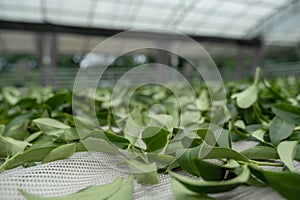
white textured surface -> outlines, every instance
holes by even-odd
[[[53,162],[28,168],[18,168],[5,171],[0,174],[0,199],[7,200],[19,200],[24,199],[20,194],[18,190],[22,189],[35,194],[39,194],[45,196],[60,196],[73,193],[85,187],[93,185],[99,185],[111,182],[117,178],[122,176],[126,179],[128,175],[126,168],[122,168],[117,164],[122,161],[123,157],[101,153],[96,153],[82,152],[75,154],[71,157],[67,159]],[[156,185],[142,185],[135,182],[134,199],[173,199],[172,194],[169,175],[159,175],[160,183]],[[260,188],[245,186],[240,186],[234,190],[226,193],[211,195],[219,199],[265,199],[269,200],[278,199],[282,199],[279,194],[270,188]],[[300,168],[297,162],[297,171],[300,171]]]

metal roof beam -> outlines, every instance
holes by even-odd
[[[0,20],[0,29],[21,30],[43,32],[58,32],[85,35],[104,36],[108,37],[112,36],[127,30],[98,28],[82,27],[62,25],[47,23],[39,23],[17,22]],[[226,38],[220,37],[206,36],[192,35],[188,35],[193,39],[198,42],[205,42],[226,43],[235,44],[247,46],[259,46],[262,42],[259,36],[258,37],[247,39]],[[140,31],[136,31],[131,33],[129,37],[134,38],[148,39],[157,40],[162,40],[167,41],[180,39],[180,37],[166,33],[153,33]]]

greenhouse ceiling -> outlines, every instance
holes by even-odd
[[[263,39],[267,44],[289,46],[299,46],[300,38],[300,1],[296,0],[195,0],[174,0],[170,1],[160,0],[75,0],[32,0],[28,1],[20,0],[0,0],[0,45],[10,48],[9,44],[14,42],[7,41],[12,38],[10,33],[3,29],[34,30],[38,27],[45,31],[49,31],[57,29],[57,32],[73,32],[67,28],[74,27],[78,27],[79,31],[73,33],[89,34],[92,30],[96,30],[93,35],[102,36],[109,36],[123,30],[138,28],[149,27],[166,28],[184,33],[194,37],[206,39],[217,38],[216,42],[224,40],[225,41],[248,41],[257,38]],[[26,38],[21,38],[21,40],[26,40]]]

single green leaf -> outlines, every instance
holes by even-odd
[[[53,161],[67,158],[72,155],[73,155],[76,149],[76,144],[74,143],[70,143],[72,144],[68,144],[62,145],[50,151],[48,155],[43,159],[43,163],[45,163]]]
[[[246,109],[252,106],[257,100],[258,95],[258,91],[257,86],[253,84],[253,85],[250,86],[243,91],[232,95],[231,97],[234,98],[236,98],[236,102],[238,107],[244,109]]]
[[[295,127],[295,124],[289,122],[281,118],[276,116],[272,121],[270,125],[269,134],[271,142],[275,145],[277,145],[284,139],[288,138],[292,133]]]
[[[159,127],[150,126],[146,128],[145,128],[142,133],[142,139],[143,141],[146,145],[146,152],[155,152],[164,149],[168,143],[169,139],[170,132],[166,130]]]
[[[296,153],[297,147],[298,142],[296,141],[283,141],[278,145],[277,150],[279,156],[282,162],[287,166],[290,171],[295,171],[295,169],[293,163],[294,157]]]
[[[127,180],[121,187],[117,192],[107,199],[110,200],[121,200],[119,199],[129,200],[133,199],[134,184],[133,183],[134,180],[132,175],[130,175]]]
[[[117,147],[109,143],[105,140],[100,138],[96,138],[90,137],[89,138],[82,140],[82,142],[88,151],[104,152],[109,153],[118,154],[119,152]]]
[[[244,150],[240,152],[242,154],[248,158],[249,159],[262,159],[266,160],[271,159],[278,159],[279,157],[275,148],[266,146],[255,146],[255,147]]]
[[[272,111],[278,116],[285,120],[290,122],[291,123],[300,124],[300,108],[296,106],[294,106],[287,104],[277,104],[273,106],[272,107]]]
[[[5,129],[5,131],[3,135],[6,136],[11,137],[18,140],[23,140],[27,133],[28,123],[30,122],[32,115],[32,113],[27,113],[25,114],[20,114],[13,118],[10,122],[6,124]]]
[[[57,147],[57,145],[39,146],[38,147],[34,145],[33,145],[20,154],[16,154],[16,156],[11,158],[9,158],[8,162],[7,162],[0,167],[0,172],[6,169],[11,169],[17,167],[26,163],[35,162],[41,162],[50,151],[56,147]]]
[[[195,170],[197,175],[201,177],[205,180],[210,181],[219,181],[223,180],[225,176],[226,170],[223,166],[214,164],[209,162],[207,162],[199,158],[194,158],[192,161],[193,167]]]
[[[109,143],[111,143],[122,149],[126,149],[130,143],[131,142],[127,139],[121,136],[119,136],[109,131],[98,130],[98,129],[90,132],[86,137],[91,137],[100,138],[105,140]]]
[[[186,150],[183,151],[185,152],[179,151],[177,152],[176,156],[179,157],[178,160],[178,162],[182,169],[192,174],[197,176],[198,175],[196,171],[192,162],[193,159],[199,157],[199,153],[200,149],[199,147],[193,147],[195,148],[190,148]]]
[[[32,121],[38,126],[40,130],[49,135],[53,135],[54,136],[59,137],[63,134],[65,130],[71,128],[70,126],[64,124],[57,120],[49,118],[39,118]]]
[[[67,129],[71,127],[69,126],[64,124],[57,120],[49,118],[39,118],[32,121],[36,124],[36,125],[40,127],[41,126],[45,126],[57,128],[62,129]]]
[[[40,135],[44,133],[41,131],[37,131],[37,132],[30,134],[25,140],[25,141],[30,142],[34,141],[34,140],[40,136]]]
[[[139,183],[146,184],[155,184],[159,183],[157,172],[157,168],[155,163],[147,164],[140,162],[136,160],[126,160],[125,162],[128,164],[131,170],[131,172],[137,180]]]
[[[169,172],[172,178],[176,179],[178,181],[184,185],[184,186],[192,191],[199,193],[214,193],[225,192],[233,189],[239,186],[240,184],[245,183],[249,180],[250,172],[247,166],[248,165],[244,165],[241,173],[236,177],[228,180],[220,181],[201,181],[195,180],[191,178],[186,177],[173,172]]]
[[[278,191],[281,195],[287,199],[292,200],[297,200],[299,199],[300,189],[299,184],[300,186],[300,173],[282,172],[281,172],[261,171],[263,172],[262,173],[265,178],[267,182],[274,190]]]
[[[177,179],[171,178],[171,185],[174,199],[177,200],[181,200],[185,199],[192,200],[200,200],[198,199],[205,200],[209,200],[213,199],[204,194],[195,193],[188,189],[176,180]]]
[[[220,147],[213,147],[206,145],[202,145],[201,148],[199,156],[201,158],[210,159],[221,158],[232,159],[247,162],[249,161],[247,157],[246,157],[242,154],[234,150],[228,148]]]
[[[122,178],[118,178],[120,179],[117,179],[113,182],[108,184],[97,186],[93,186],[85,188],[75,193],[66,196],[60,197],[42,197],[37,195],[31,194],[23,190],[21,190],[21,194],[28,200],[77,200],[81,199],[88,200],[97,200],[106,199],[119,191],[122,185]]]
[[[108,131],[103,131],[103,132],[105,135],[109,140],[110,141],[120,148],[122,149],[126,149],[130,143],[131,142],[127,139],[123,137],[117,135]]]
[[[5,137],[1,135],[0,136],[0,141],[1,141],[5,144],[8,151],[10,155],[14,155],[21,151],[23,151],[27,146],[31,146],[31,144],[25,141],[16,140],[16,139],[9,137]]]

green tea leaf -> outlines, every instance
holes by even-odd
[[[251,136],[260,142],[266,145],[271,147],[275,147],[272,143],[268,142],[265,141],[264,137],[266,133],[266,131],[261,129],[259,129],[257,130],[253,132],[252,132]]]
[[[243,91],[239,93],[234,94],[230,97],[237,99],[236,100],[237,105],[239,108],[246,109],[252,106],[257,100],[258,94],[258,90],[256,86],[257,85],[251,85]]]
[[[199,157],[199,153],[200,149],[199,147],[193,147],[195,148],[190,148],[188,149],[183,153],[179,151],[178,153],[177,151],[177,158],[180,154],[180,157],[178,158],[178,162],[182,169],[192,174],[197,176],[198,175],[196,171],[192,162],[193,159]]]
[[[126,149],[130,143],[130,141],[129,140],[125,138],[112,133],[107,131],[103,131],[103,132],[105,135],[109,140],[110,141],[120,148],[122,149]]]
[[[110,200],[118,200],[122,199],[129,200],[133,199],[134,184],[133,183],[133,176],[130,175],[127,180],[121,187],[117,192],[107,199]]]
[[[9,137],[5,137],[1,135],[0,136],[0,141],[2,141],[6,146],[7,150],[8,150],[10,155],[14,155],[23,150],[28,146],[31,146],[31,144],[25,141],[16,140],[13,138]]]
[[[204,194],[195,193],[188,189],[176,180],[177,179],[171,178],[171,184],[172,188],[173,196],[175,200],[181,200],[185,199],[192,200],[200,200],[198,199],[205,200],[209,200],[213,199]]]
[[[56,120],[49,118],[39,118],[32,121],[38,126],[41,127],[45,126],[50,127],[61,129],[67,129],[71,127],[69,126],[64,124],[57,120]]]
[[[126,149],[130,143],[131,142],[127,139],[121,136],[119,136],[109,131],[98,130],[94,130],[90,132],[86,137],[91,137],[100,138],[105,140],[109,143],[114,143],[112,144],[122,149]]]
[[[169,172],[172,178],[176,179],[178,181],[184,185],[184,186],[192,191],[199,193],[214,193],[225,192],[233,189],[239,186],[240,184],[245,183],[249,180],[250,172],[247,166],[245,166],[247,165],[243,166],[242,172],[236,177],[228,180],[220,181],[200,181],[177,174],[173,172]]]
[[[117,179],[113,182],[108,184],[97,186],[93,186],[85,188],[77,192],[76,193],[61,197],[42,197],[37,195],[31,194],[23,190],[21,190],[21,194],[28,200],[80,200],[78,199],[93,200],[106,199],[113,195],[114,194],[119,191],[122,185],[122,178],[118,178],[120,179]]]
[[[242,154],[248,158],[249,159],[262,159],[266,160],[271,159],[278,159],[279,157],[275,148],[270,147],[266,146],[255,146],[255,147],[244,150],[240,152]]]
[[[289,122],[280,118],[281,117],[275,117],[272,121],[270,125],[270,127],[269,134],[271,142],[275,145],[277,145],[284,139],[285,139],[291,135],[295,127],[295,124]]]
[[[68,144],[62,145],[50,151],[48,155],[43,159],[43,163],[45,163],[53,161],[67,158],[72,155],[73,155],[76,149],[76,144],[74,143],[70,144]]]
[[[42,131],[38,131],[38,132],[33,133],[28,136],[25,140],[25,141],[30,142],[34,141],[34,140],[40,136],[40,135],[44,133]]]
[[[28,126],[29,121],[31,120],[32,114],[33,113],[28,113],[24,114],[21,114],[13,118],[5,127],[5,131],[3,135],[6,136],[11,137],[18,140],[23,140],[26,134]]]
[[[147,164],[140,162],[136,160],[126,160],[126,162],[129,166],[131,170],[131,172],[137,180],[139,183],[146,184],[155,184],[159,183],[157,172],[157,168],[155,163]]]
[[[232,159],[247,162],[249,161],[247,157],[246,157],[242,154],[237,152],[237,151],[227,148],[221,147],[212,147],[205,145],[204,144],[201,148],[201,150],[199,156],[201,158],[210,159],[221,158]]]
[[[291,123],[300,124],[300,108],[298,107],[287,104],[277,104],[273,106],[272,107],[272,111],[278,116],[285,120],[290,122]]]
[[[205,180],[210,181],[219,181],[223,180],[225,176],[226,170],[227,169],[222,166],[207,162],[199,158],[194,158],[192,161],[193,167],[195,170],[197,175],[201,177]]]
[[[293,163],[294,157],[296,153],[297,147],[298,142],[296,141],[283,141],[278,145],[277,150],[279,156],[283,163],[287,166],[290,171],[295,171],[295,169]]]
[[[0,167],[0,172],[6,169],[11,169],[24,164],[26,163],[35,162],[41,162],[50,151],[56,147],[58,146],[56,145],[37,146],[33,145],[20,154],[18,154],[12,158],[7,161],[9,162],[7,162]]]
[[[263,172],[262,173],[268,183],[273,189],[277,191],[284,197],[291,200],[297,200],[299,199],[300,189],[299,184],[300,186],[300,173],[282,172],[281,172],[261,171]]]
[[[166,130],[159,127],[152,126],[148,126],[150,127],[145,128],[142,133],[142,139],[146,146],[147,147],[145,151],[148,152],[155,152],[161,150],[165,148],[169,140],[169,138],[170,132]]]
[[[32,121],[38,126],[40,130],[49,135],[51,135],[59,137],[63,134],[65,129],[67,129],[72,128],[69,126],[64,124],[57,120],[49,118],[39,118]]]
[[[117,147],[110,144],[105,140],[100,138],[96,138],[90,137],[82,141],[87,150],[89,151],[104,152],[109,153],[118,154],[119,152]]]

